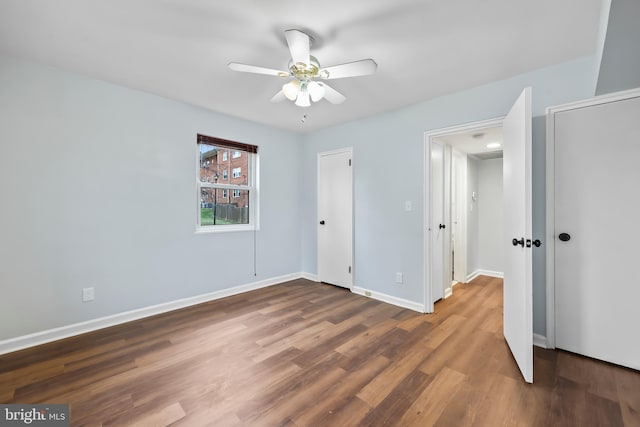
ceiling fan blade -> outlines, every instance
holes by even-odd
[[[231,70],[235,71],[253,73],[261,74],[270,75],[281,77],[286,77],[290,76],[290,72],[286,71],[272,69],[239,63],[232,62],[227,65]]]
[[[324,88],[324,99],[325,99],[333,104],[342,104],[346,99],[346,97],[325,83],[320,83]]]
[[[278,93],[273,96],[270,100],[270,102],[275,103],[284,101],[286,98],[286,97],[283,91],[281,89]]]
[[[308,66],[310,63],[310,40],[308,35],[298,30],[286,30],[285,35],[292,59],[294,63],[302,63]]]
[[[319,76],[324,79],[334,79],[358,76],[367,75],[375,73],[377,66],[376,62],[372,59],[366,59],[352,62],[323,68],[319,71]]]

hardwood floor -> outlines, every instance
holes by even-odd
[[[502,280],[481,276],[469,284],[456,285],[453,297],[436,304],[436,314],[424,315],[352,294],[337,287],[300,280],[247,293],[22,351],[0,357],[0,403],[70,403],[72,426],[111,426],[134,425],[157,426],[479,426],[640,426],[640,373],[564,352],[535,349],[535,385],[524,384],[502,336]]]

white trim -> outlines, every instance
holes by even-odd
[[[502,126],[504,120],[504,116],[501,117],[479,121],[424,132],[423,157],[424,164],[423,171],[424,192],[423,197],[423,252],[424,254],[423,265],[424,290],[423,294],[424,308],[426,313],[432,313],[434,308],[431,278],[431,261],[432,261],[429,224],[431,223],[431,190],[430,169],[431,161],[430,156],[432,139],[450,134],[482,129],[491,127]]]
[[[443,299],[446,299],[452,296],[452,288],[450,285],[449,287],[445,288],[443,294]]]
[[[478,269],[473,272],[467,276],[467,283],[471,281],[477,277],[482,275],[487,276],[499,278],[504,278],[504,274],[505,273],[496,271],[480,269]]]
[[[533,333],[533,345],[540,348],[547,349],[547,337],[544,336],[539,334]]]
[[[73,324],[0,341],[0,355],[74,336],[148,317],[227,297],[298,279],[303,278],[306,273],[293,273],[285,275],[200,295],[185,298],[116,314]]]
[[[304,272],[301,273],[301,278],[315,282],[320,282],[319,276],[316,274],[315,274]]]
[[[546,207],[547,211],[546,220],[546,336],[547,348],[554,349],[556,344],[555,329],[555,245],[555,113],[573,110],[602,104],[615,102],[633,98],[640,97],[640,88],[628,90],[599,96],[588,99],[546,108]]]
[[[380,301],[404,308],[405,308],[422,313],[425,313],[425,308],[422,304],[412,301],[396,297],[386,294],[374,291],[369,290],[358,286],[354,286],[351,291],[356,294],[371,298]]]

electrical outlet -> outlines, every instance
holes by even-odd
[[[365,291],[365,296],[370,297],[371,295],[371,291]]]
[[[412,211],[412,201],[410,200],[406,200],[405,203],[405,211],[408,212]]]
[[[402,284],[403,282],[403,273],[401,272],[396,272],[395,281],[398,284]]]
[[[95,297],[94,287],[90,287],[86,288],[82,288],[82,301],[85,302],[92,301],[96,298]]]

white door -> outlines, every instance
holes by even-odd
[[[444,260],[443,282],[442,283],[444,298],[451,296],[452,292],[452,260],[451,221],[451,168],[452,148],[448,144],[444,146],[444,204],[443,206],[444,210],[442,223],[444,227],[441,231],[444,244],[443,252]]]
[[[348,288],[352,287],[353,231],[353,189],[352,166],[352,148],[318,154],[318,221],[317,230],[318,252],[318,273],[320,281]]]
[[[445,154],[444,145],[438,142],[432,140],[430,145],[431,161],[430,159],[431,197],[431,219],[430,224],[431,246],[431,277],[432,301],[435,302],[443,298],[444,294],[444,243],[445,239],[444,226],[444,160]]]
[[[531,88],[526,88],[521,94],[506,117],[503,124],[503,186],[505,254],[503,291],[504,295],[504,336],[525,380],[529,383],[533,382],[533,337],[532,314],[532,248],[525,243],[532,235],[531,146]]]
[[[556,347],[640,370],[640,336],[637,329],[640,324],[640,287],[637,275],[640,235],[640,201],[639,197],[640,173],[640,98],[636,97],[555,113],[555,228],[554,232],[555,266],[555,303]]]

